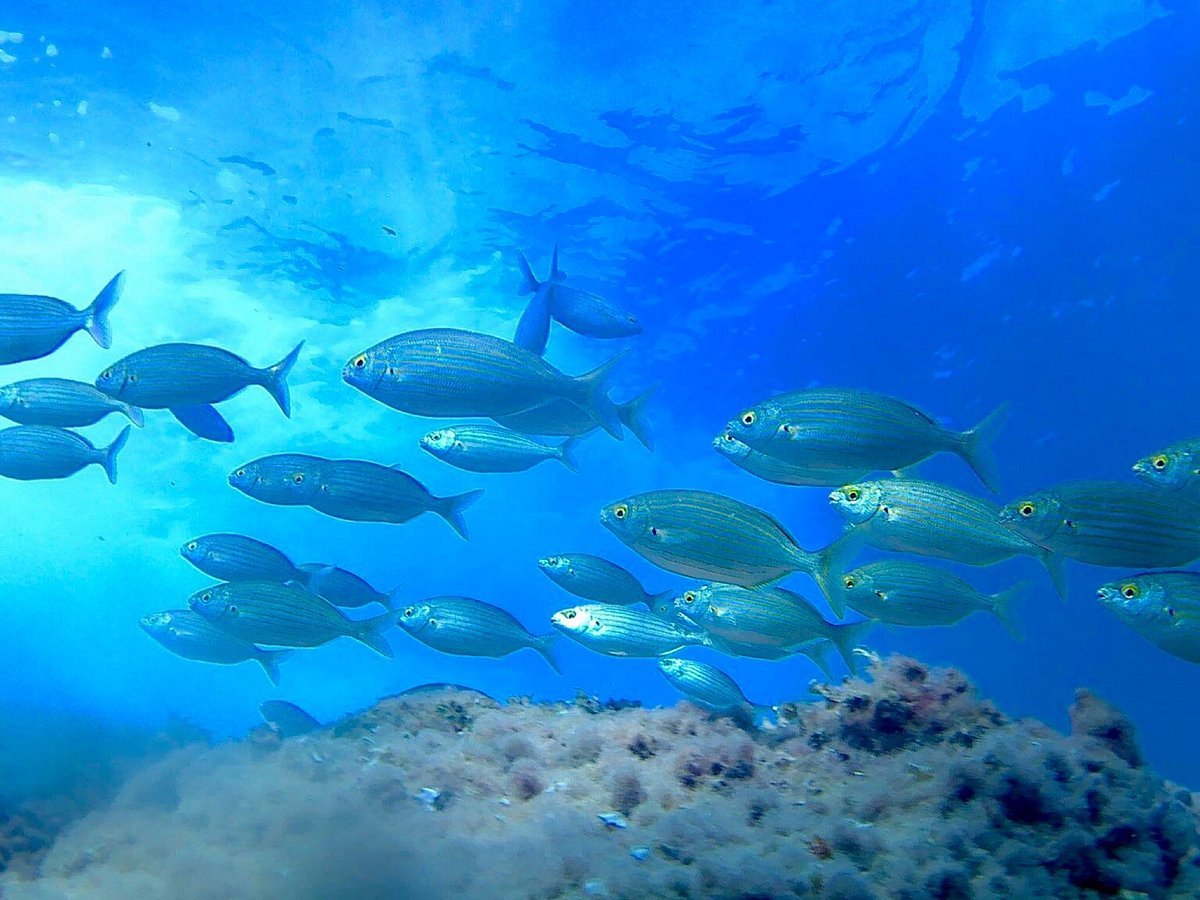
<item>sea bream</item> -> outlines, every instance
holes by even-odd
[[[1188,662],[1200,663],[1200,572],[1164,571],[1142,574],[1103,585],[1098,592],[1098,600],[1126,625],[1165,651]]]
[[[273,685],[279,685],[279,664],[293,654],[288,650],[265,650],[220,628],[190,609],[161,611],[142,617],[139,623],[143,631],[172,653],[190,660],[226,665],[252,660],[260,664]]]
[[[638,579],[626,569],[608,560],[592,555],[580,553],[570,553],[541,558],[538,564],[541,571],[562,588],[579,597],[596,602],[627,605],[641,603],[652,609],[672,598],[675,592],[668,590],[655,594],[646,591]]]
[[[736,681],[724,671],[705,663],[677,658],[659,659],[657,664],[660,672],[672,685],[694,703],[718,712],[744,711],[758,716],[771,712],[770,706],[754,703],[747,699]]]
[[[546,437],[581,437],[601,427],[599,422],[585,409],[569,401],[557,399],[527,411],[493,418],[496,423],[524,434]],[[645,415],[645,408],[658,389],[658,385],[653,385],[631,400],[616,404],[617,413],[620,423],[649,450],[654,451],[653,435]]]
[[[744,470],[762,479],[773,483],[798,486],[815,486],[830,487],[861,479],[869,473],[864,469],[837,469],[803,466],[754,449],[727,431],[713,439],[713,446],[716,451]]]
[[[96,447],[86,437],[59,427],[42,425],[22,425],[0,430],[0,476],[21,480],[65,479],[91,464],[102,466],[110,483],[116,483],[116,457],[127,441],[132,426],[126,425],[108,447]]]
[[[444,418],[469,417],[493,418],[523,412],[557,399],[564,399],[587,410],[610,434],[619,439],[623,436],[617,410],[605,392],[605,383],[620,356],[586,374],[574,377],[565,375],[542,358],[503,339],[484,334],[452,328],[432,328],[398,334],[352,357],[343,370],[343,379],[352,386],[389,407],[415,415]]]
[[[36,378],[13,383],[0,388],[0,415],[23,425],[47,425],[68,428],[84,427],[98,422],[110,413],[121,413],[139,428],[145,424],[142,410],[125,402],[113,399],[87,383],[59,378]]]
[[[465,423],[447,426],[427,433],[419,440],[421,448],[437,458],[457,468],[478,473],[513,473],[529,470],[540,463],[551,460],[559,462],[570,471],[579,471],[574,455],[578,440],[571,437],[559,445],[546,445],[517,432],[499,425]]]
[[[1184,491],[1195,497],[1200,497],[1200,439],[1189,439],[1173,443],[1135,463],[1133,467],[1134,474],[1144,482],[1169,490]]]
[[[100,347],[106,349],[111,346],[113,334],[107,318],[122,294],[126,274],[122,271],[113,277],[87,308],[80,310],[59,299],[42,295],[0,294],[0,365],[37,359],[51,354],[78,331],[86,331]]]
[[[533,649],[542,656],[555,672],[561,672],[551,650],[557,636],[555,632],[539,635],[533,634],[504,609],[470,597],[445,595],[433,597],[404,607],[398,620],[400,627],[416,639],[441,652],[457,655],[499,658],[525,648]]]
[[[551,618],[551,624],[566,635],[594,652],[617,657],[655,658],[665,656],[688,646],[711,646],[714,642],[703,629],[687,626],[630,606],[597,603],[576,606],[556,612]]]
[[[323,458],[305,454],[285,453],[265,456],[239,466],[228,475],[228,483],[234,488],[252,498],[271,505],[306,506],[305,498],[295,490],[297,477],[303,482],[306,474],[325,462]]]
[[[217,533],[194,538],[181,547],[180,554],[202,572],[221,581],[274,581],[280,583],[291,581],[304,585],[308,579],[307,574],[296,567],[283,552],[266,543],[244,535],[227,533]]]

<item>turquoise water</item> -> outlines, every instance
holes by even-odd
[[[529,651],[497,660],[444,655],[393,631],[394,661],[344,639],[286,661],[276,690],[253,664],[222,668],[174,658],[139,630],[140,616],[175,607],[211,581],[180,557],[182,544],[206,532],[243,532],[279,547],[295,561],[337,563],[406,600],[462,593],[505,607],[537,633],[574,600],[538,572],[538,558],[568,551],[596,553],[628,566],[651,592],[692,586],[634,555],[599,524],[600,507],[641,490],[672,487],[714,490],[770,511],[808,548],[826,545],[843,527],[822,489],[771,485],[735,468],[709,446],[730,418],[773,393],[815,385],[844,385],[892,393],[961,430],[1007,400],[1012,412],[997,442],[1002,500],[1072,478],[1129,479],[1131,463],[1171,441],[1200,434],[1194,345],[1198,184],[1193,50],[1200,22],[1190,3],[1113,0],[1087,5],[965,2],[721,5],[672,4],[617,10],[610,5],[321,3],[233,5],[55,4],[17,0],[0,13],[0,291],[56,296],[82,308],[118,269],[128,273],[108,351],[79,334],[51,356],[4,367],[4,382],[51,375],[92,382],[107,365],[145,346],[178,340],[221,346],[265,367],[306,342],[291,376],[290,420],[256,387],[220,405],[237,438],[229,445],[197,440],[164,411],[150,411],[121,454],[115,487],[95,466],[65,481],[1,482],[0,717],[30,742],[0,749],[6,785],[52,783],[56,754],[36,753],[40,723],[80,717],[154,729],[176,714],[224,737],[244,734],[264,699],[289,699],[326,721],[423,682],[451,682],[546,700],[586,693],[672,704],[678,697],[649,660],[612,659],[560,640],[561,677]],[[547,358],[568,374],[582,373],[627,348],[613,384],[619,400],[660,384],[647,413],[657,449],[595,433],[579,447],[579,474],[552,463],[511,475],[464,473],[421,451],[418,438],[441,423],[391,410],[342,383],[342,366],[363,348],[408,329],[453,326],[511,338],[528,298],[519,294],[518,250],[544,279],[555,243],[569,283],[600,294],[642,319],[641,336],[601,342],[552,325]],[[1116,621],[1093,597],[1116,571],[1068,563],[1070,594],[1062,604],[1033,559],[961,572],[990,592],[1033,578],[1018,614],[1023,641],[983,615],[946,629],[876,628],[867,646],[961,667],[1006,711],[1062,725],[1074,688],[1085,685],[1127,711],[1156,770],[1185,784],[1200,784],[1192,709],[1200,674]],[[344,523],[303,508],[264,506],[229,488],[226,476],[245,461],[284,451],[398,464],[440,495],[485,490],[469,513],[469,544],[430,514],[403,525]],[[767,662],[695,650],[685,655],[721,665],[758,703],[801,695],[818,672],[805,657]],[[979,493],[967,467],[943,455],[921,465],[921,475]],[[122,426],[113,416],[85,432],[106,445]],[[814,585],[800,576],[787,584],[820,604]]]

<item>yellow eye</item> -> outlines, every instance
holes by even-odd
[[[620,504],[613,508],[613,516],[619,520],[624,519],[628,513],[628,508],[626,504]]]
[[[684,602],[690,604],[695,601],[695,593],[688,591],[683,596]]]
[[[746,426],[752,426],[756,420],[756,413],[752,410],[742,413],[741,420],[742,424]]]
[[[844,587],[847,589],[853,589],[856,583],[855,580],[852,576],[845,576],[843,580]]]
[[[856,489],[849,489],[846,493],[846,497],[849,502],[853,503],[858,501],[860,497],[860,492]]]
[[[244,469],[239,469],[235,471],[235,476],[240,478],[245,476],[246,472]]]
[[[1022,517],[1028,518],[1034,515],[1036,510],[1034,505],[1030,503],[1025,503],[1020,506],[1019,513]]]
[[[188,542],[187,549],[190,551],[194,551],[198,548],[198,544],[196,541]]]
[[[569,619],[573,619],[577,617],[577,612],[574,610],[569,610],[564,613],[564,618]]]
[[[1166,469],[1168,462],[1168,457],[1161,455],[1152,459],[1152,464],[1154,468],[1160,471]]]
[[[356,368],[361,369],[365,367],[367,360],[366,355],[360,355],[352,361],[352,365]]]
[[[292,478],[293,482],[298,485],[302,484],[305,479],[304,473],[295,473]]]
[[[1139,595],[1140,591],[1136,584],[1130,583],[1123,586],[1121,590],[1121,595],[1127,599],[1134,599]]]

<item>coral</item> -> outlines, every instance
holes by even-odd
[[[1083,692],[1072,709],[1072,733],[1065,737],[1035,722],[1008,720],[977,694],[962,674],[897,657],[871,665],[871,678],[816,686],[817,702],[787,704],[774,728],[754,732],[688,704],[657,710],[593,702],[503,704],[455,687],[389,699],[322,732],[286,741],[183,747],[147,764],[127,781],[114,800],[65,830],[41,860],[39,881],[28,881],[29,865],[0,876],[4,900],[49,896],[128,897],[545,897],[937,898],[1117,896],[1179,897],[1200,895],[1198,812],[1193,794],[1160,781],[1143,765],[1127,721],[1101,701]]]

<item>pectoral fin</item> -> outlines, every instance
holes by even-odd
[[[212,405],[193,405],[189,406],[171,408],[170,411],[183,426],[200,438],[216,442],[233,442],[234,436],[231,426]]]

